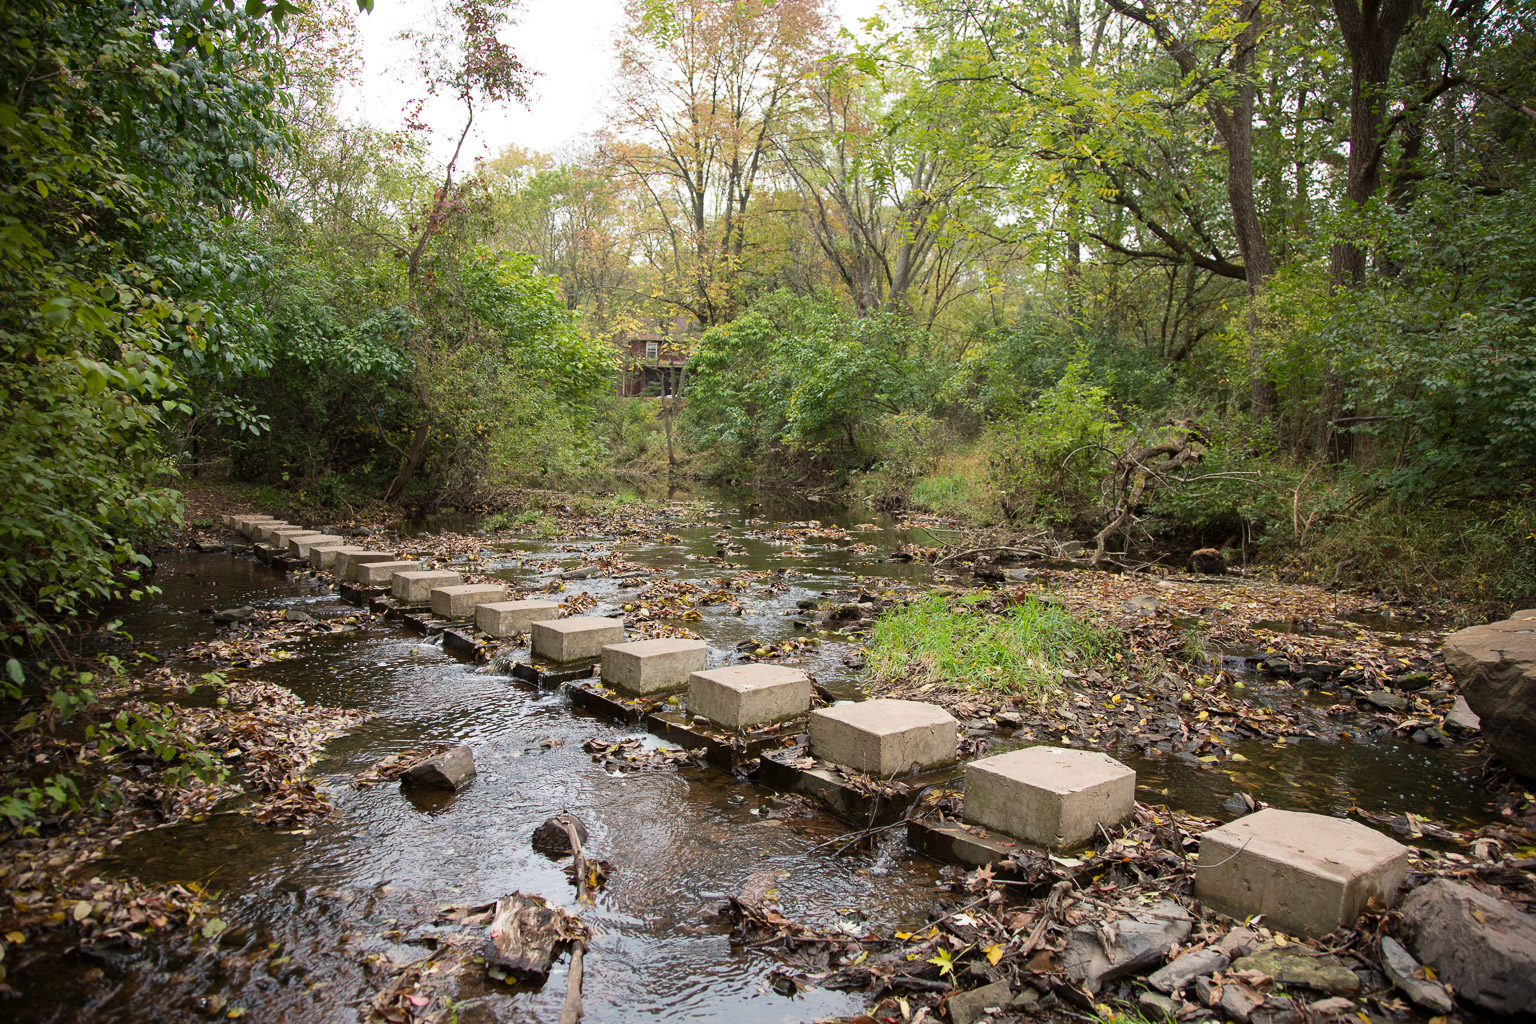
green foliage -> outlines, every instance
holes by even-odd
[[[8,412],[0,426],[0,477],[10,484],[0,504],[0,594],[9,625],[3,639],[42,637],[48,616],[73,613],[110,598],[133,595],[144,559],[134,541],[177,515],[162,459],[161,430],[169,419],[193,413],[198,398],[182,385],[190,367],[238,367],[244,359],[214,300],[222,282],[241,271],[207,244],[237,208],[259,205],[270,183],[262,167],[282,145],[276,109],[281,60],[266,26],[229,4],[158,0],[130,5],[26,0],[0,7],[0,233],[0,398]]]
[[[978,607],[979,597],[952,602],[936,595],[929,595],[911,604],[887,612],[877,621],[869,646],[871,671],[886,679],[916,679],[975,689],[1000,689],[1044,701],[1066,668],[1084,669],[1106,664],[1114,658],[1119,638],[1114,628],[1080,619],[1061,607],[1030,598],[997,614]]]
[[[997,421],[982,439],[1000,512],[1012,523],[1057,526],[1081,525],[1093,518],[1103,506],[1102,483],[1110,471],[1110,457],[1124,453],[1131,438],[1109,406],[1109,393],[1104,387],[1088,382],[1085,362],[1079,358],[1056,383],[1045,389],[1019,418]]]
[[[924,359],[914,328],[892,313],[855,319],[826,298],[802,298],[778,291],[735,320],[705,333],[690,369],[688,423],[698,448],[712,451],[723,466],[752,466],[761,473],[775,464],[838,470],[868,462],[871,447],[858,436],[857,428],[879,416],[925,409],[938,391],[936,376],[946,368]]]

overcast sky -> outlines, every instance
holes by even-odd
[[[538,72],[528,108],[513,104],[477,117],[477,129],[466,146],[466,157],[494,154],[510,144],[545,152],[557,152],[598,130],[613,74],[613,38],[622,25],[624,0],[525,0],[519,21],[506,38],[525,65]],[[361,85],[343,90],[342,110],[385,129],[399,128],[405,103],[422,96],[422,87],[414,81],[409,47],[396,39],[401,31],[418,25],[429,5],[421,0],[376,0],[374,12],[359,16],[365,66]],[[435,127],[434,151],[445,156],[462,125],[461,112],[449,101],[426,106],[427,119]],[[850,26],[877,11],[882,0],[833,0],[832,7]]]

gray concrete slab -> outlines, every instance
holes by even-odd
[[[420,570],[422,563],[418,561],[397,559],[371,563],[358,564],[356,579],[358,585],[366,587],[391,586],[393,575],[398,572]]]
[[[966,766],[964,792],[964,820],[1040,846],[1061,850],[1084,843],[1097,835],[1100,825],[1111,826],[1127,819],[1134,810],[1136,775],[1133,770],[1103,752],[1040,746],[985,757]]]
[[[876,777],[887,778],[954,762],[957,758],[958,725],[950,714],[937,706],[909,700],[878,699],[820,709],[810,714],[810,754]]]
[[[702,715],[714,725],[728,729],[743,729],[770,724],[805,714],[810,710],[811,681],[803,671],[792,667],[765,663],[752,663],[693,673],[688,684],[687,709],[690,715]]]
[[[445,619],[462,619],[474,616],[476,608],[482,604],[504,601],[507,595],[505,586],[496,584],[462,584],[433,588],[430,593],[431,613]]]
[[[501,601],[478,605],[475,611],[476,628],[492,637],[503,638],[528,632],[533,622],[551,620],[558,617],[558,602],[534,600]]]
[[[633,695],[647,695],[681,690],[689,686],[689,675],[706,668],[708,647],[703,641],[675,638],[658,638],[604,646],[601,650],[601,677],[604,683]]]
[[[391,596],[402,604],[417,605],[429,603],[432,589],[462,585],[463,580],[459,573],[447,570],[396,571],[391,580]]]
[[[1195,894],[1210,908],[1239,920],[1262,913],[1269,928],[1314,938],[1352,924],[1372,897],[1391,907],[1407,875],[1409,848],[1359,822],[1324,815],[1269,809],[1245,816],[1201,835]]]
[[[558,662],[571,662],[599,657],[604,646],[622,642],[624,638],[624,624],[620,619],[592,616],[579,616],[559,620],[534,622],[530,630],[532,651],[535,656]]]

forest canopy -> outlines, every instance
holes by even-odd
[[[824,0],[628,0],[602,131],[559,155],[500,141],[486,160],[466,145],[489,110],[526,102],[542,56],[519,46],[515,2],[444,0],[406,36],[414,90],[452,112],[386,129],[342,117],[336,90],[360,74],[363,2],[23,1],[0,5],[6,87],[0,106],[0,383],[10,414],[0,426],[0,582],[10,641],[42,637],[55,619],[139,590],[145,543],[178,519],[177,481],[203,477],[288,488],[319,503],[353,490],[397,502],[469,501],[507,487],[583,480],[603,468],[845,489],[884,507],[924,507],[980,524],[1072,534],[1106,552],[1209,544],[1316,573],[1433,571],[1455,593],[1530,594],[1536,469],[1536,10],[1528,0],[1332,0],[959,2],[912,0],[845,32]],[[656,386],[631,342],[649,337],[680,370]]]

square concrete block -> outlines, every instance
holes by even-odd
[[[921,702],[890,699],[878,699],[817,710],[810,715],[810,754],[873,776],[887,778],[950,763],[957,759],[958,724],[943,708]]]
[[[808,676],[800,669],[764,663],[751,663],[707,671],[694,672],[689,681],[687,707],[689,714],[703,716],[715,725],[729,729],[740,729],[770,724],[805,714],[810,708],[811,684]]]
[[[357,582],[361,565],[387,561],[397,561],[399,557],[395,553],[366,549],[353,551],[343,550],[339,551],[333,569],[336,579],[351,582]]]
[[[422,567],[420,561],[398,560],[359,564],[357,568],[357,581],[361,586],[372,587],[391,585],[393,575],[398,572],[418,570]]]
[[[556,619],[558,614],[559,603],[548,601],[523,600],[519,601],[500,601],[479,605],[475,610],[476,628],[493,637],[502,638],[528,632],[533,622]]]
[[[1407,875],[1409,848],[1362,823],[1318,814],[1284,811],[1271,807],[1202,834],[1195,893],[1210,908],[1239,920],[1261,913],[1270,927],[1305,937],[1317,937],[1352,924],[1373,895],[1390,907]]]
[[[443,570],[422,570],[394,572],[391,582],[391,594],[394,599],[405,604],[416,605],[429,603],[432,589],[457,586],[463,583],[462,578],[457,572]]]
[[[342,546],[346,543],[340,536],[322,533],[314,536],[290,539],[287,548],[289,555],[301,558],[308,559],[310,551],[315,547],[324,546]]]
[[[253,538],[260,543],[271,544],[275,543],[276,533],[281,530],[300,529],[292,524],[284,522],[272,522],[268,523],[257,523],[254,529]]]
[[[449,619],[462,619],[474,616],[477,606],[488,603],[504,601],[507,595],[505,587],[497,584],[461,584],[434,588],[430,592],[431,611],[436,616]]]
[[[530,630],[533,655],[555,662],[572,662],[599,657],[604,646],[622,642],[624,638],[624,625],[620,619],[594,616],[580,616],[565,619],[534,622]]]
[[[237,530],[249,538],[254,538],[259,527],[268,523],[279,522],[275,517],[263,516],[238,517],[235,524]]]
[[[607,684],[635,695],[645,695],[680,690],[688,686],[690,675],[705,668],[707,664],[707,645],[702,641],[673,638],[660,638],[605,646],[601,650],[601,679]]]
[[[317,569],[334,569],[335,561],[340,552],[352,546],[344,543],[317,543],[309,549],[308,559],[311,566]]]
[[[1114,825],[1128,818],[1134,810],[1136,772],[1103,752],[1039,746],[983,758],[966,766],[964,793],[964,820],[1037,845],[1059,849],[1080,845],[1096,835],[1100,825]]]

